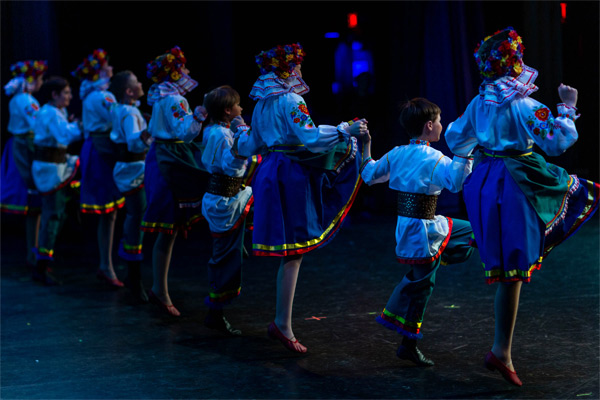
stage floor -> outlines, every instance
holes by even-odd
[[[3,216],[1,242],[1,399],[202,399],[206,398],[313,399],[320,398],[419,399],[599,399],[599,229],[598,214],[573,237],[554,251],[523,288],[513,347],[514,364],[524,384],[519,388],[507,384],[499,374],[485,369],[482,361],[492,345],[494,328],[493,301],[496,286],[485,285],[478,252],[467,263],[441,268],[422,328],[424,336],[418,347],[437,364],[431,368],[420,368],[398,359],[394,353],[402,337],[374,322],[398,281],[408,269],[394,260],[394,216],[360,217],[356,214],[327,247],[306,255],[300,271],[294,306],[294,332],[309,351],[305,356],[294,355],[266,337],[266,328],[274,316],[277,259],[252,257],[245,261],[242,294],[225,312],[230,322],[244,334],[232,339],[204,327],[207,263],[212,243],[204,222],[186,238],[177,238],[170,274],[170,294],[182,317],[169,317],[152,304],[136,305],[126,289],[113,290],[96,280],[97,256],[94,219],[90,217],[68,223],[56,246],[56,273],[65,279],[63,287],[43,287],[31,281],[29,270],[20,263],[25,250],[22,219]],[[155,235],[145,235],[144,281],[148,289],[152,282],[150,256]],[[118,266],[117,273],[123,279],[127,273],[124,266]],[[118,229],[114,243],[121,237]]]

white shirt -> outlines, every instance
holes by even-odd
[[[209,173],[226,175],[234,177],[241,177],[245,175],[248,161],[234,157],[231,151],[233,143],[233,133],[228,127],[217,124],[211,124],[204,129],[203,136],[203,142],[202,163]],[[202,203],[202,214],[207,219],[211,232],[220,233],[226,232],[233,228],[246,210],[252,197],[252,190],[249,186],[232,197],[225,197],[205,192]],[[237,129],[244,129],[244,126]]]
[[[118,104],[113,108],[112,115],[112,130],[110,136],[111,140],[116,143],[126,143],[129,152],[136,153],[142,153],[147,150],[149,146],[140,137],[142,132],[146,130],[147,125],[138,108],[132,105]],[[113,176],[116,185],[121,192],[127,192],[140,186],[144,180],[144,175],[145,161],[141,160],[129,162],[117,161],[113,170]]]
[[[369,185],[389,181],[389,187],[394,190],[405,192],[432,195],[439,195],[444,187],[454,193],[460,191],[464,181],[472,169],[473,161],[465,158],[457,157],[451,159],[439,151],[424,144],[411,144],[403,146],[397,146],[377,161],[371,160],[365,165],[361,173],[362,179]],[[447,218],[437,214],[434,219],[421,219],[398,216],[396,230],[396,254],[398,258],[407,259],[425,259],[436,256],[450,231]]]
[[[195,119],[193,113],[190,111],[188,101],[181,95],[170,95],[161,98],[153,104],[152,115],[148,129],[149,133],[156,139],[164,139],[162,140],[177,139],[189,143],[199,134],[202,124]]]
[[[112,110],[117,103],[113,94],[106,90],[94,90],[83,99],[82,106],[82,117],[83,127],[86,137],[86,139],[90,132],[102,132],[109,131],[112,126]]]
[[[65,109],[59,109],[49,104],[45,104],[39,111],[36,117],[34,128],[34,144],[39,146],[61,148],[66,148],[70,143],[80,139],[82,134],[76,122],[69,123],[67,119],[67,113]],[[74,155],[67,155],[67,162],[63,163],[56,163],[34,160],[32,164],[32,174],[34,182],[39,191],[43,193],[53,190],[72,176],[78,161],[78,156]]]
[[[29,132],[33,132],[36,115],[40,108],[39,102],[35,98],[33,95],[27,92],[21,92],[13,96],[9,103],[9,120],[7,130],[14,135],[21,135]]]
[[[477,144],[491,150],[519,150],[524,151],[530,149],[535,142],[547,155],[556,156],[561,154],[577,141],[578,135],[574,121],[576,117],[576,108],[558,104],[558,116],[555,118],[547,107],[534,99],[517,95],[514,99],[499,106],[487,105],[481,96],[476,96],[468,106],[464,114],[448,126],[445,135],[446,141],[451,151],[455,154],[464,156],[470,154]]]
[[[293,93],[286,93],[281,95],[273,96],[259,100],[254,109],[252,120],[252,129],[245,134],[240,135],[238,143],[238,154],[247,157],[264,152],[268,148],[280,144],[293,145],[302,145],[308,150],[315,153],[326,152],[333,149],[339,142],[337,126],[325,125],[316,126],[310,116],[306,104],[300,95]],[[348,141],[348,134],[344,133],[344,139]]]

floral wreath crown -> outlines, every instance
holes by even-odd
[[[182,78],[183,74],[181,71],[182,67],[185,65],[187,60],[179,46],[176,46],[167,52],[155,58],[154,60],[147,64],[147,77],[155,83],[160,83],[166,81],[176,82]]]
[[[255,61],[260,69],[261,75],[273,72],[282,79],[287,79],[297,65],[302,63],[305,53],[302,47],[299,43],[292,44],[283,46],[279,45],[267,51],[263,51],[255,56]]]
[[[102,67],[108,63],[108,56],[106,51],[100,48],[95,50],[94,50],[92,54],[88,55],[84,60],[71,74],[75,77],[81,80],[88,80],[95,81],[99,79],[100,69],[101,71]]]
[[[27,60],[23,61],[20,61],[10,66],[10,70],[14,78],[21,77],[25,78],[28,83],[32,83],[34,79],[43,74],[47,71],[47,61],[43,60]]]
[[[510,26],[505,29],[498,31],[482,40],[476,47],[474,51],[474,56],[482,77],[485,81],[491,81],[506,76],[518,76],[523,71],[523,61],[522,63],[523,52],[525,48],[520,37],[512,26]]]

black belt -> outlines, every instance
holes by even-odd
[[[232,197],[239,193],[242,188],[243,182],[243,177],[232,177],[227,175],[219,174],[211,174],[209,179],[208,186],[205,192],[225,197]]]
[[[60,148],[40,146],[35,145],[34,154],[34,160],[55,163],[66,163],[67,159],[66,155],[68,150],[65,148]]]
[[[129,151],[126,143],[118,143],[116,145],[118,152],[117,157],[117,161],[124,162],[144,161],[146,157],[146,152],[138,153],[134,153]]]
[[[12,134],[13,137],[25,138],[29,139],[33,139],[34,137],[34,132],[30,131],[27,132],[22,134]]]
[[[109,129],[110,130],[103,131],[99,131],[89,132],[89,135],[92,137],[103,137],[110,136],[111,130]]]
[[[399,216],[422,219],[434,219],[437,203],[437,197],[439,196],[404,192],[398,191],[398,197],[397,212]]]

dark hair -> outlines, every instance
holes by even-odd
[[[57,76],[52,76],[45,81],[40,89],[38,96],[42,104],[52,100],[52,94],[55,92],[59,94],[67,87],[70,86],[68,81],[64,78]]]
[[[410,137],[413,138],[420,136],[422,133],[424,125],[429,121],[434,121],[441,113],[441,109],[435,104],[424,98],[413,98],[413,99],[401,104],[400,107],[400,112],[399,121],[402,126]]]
[[[125,71],[121,71],[113,76],[110,83],[108,90],[113,93],[117,101],[121,103],[126,91],[129,87],[129,81],[134,75],[132,71],[126,70]]]
[[[226,108],[231,108],[240,102],[240,96],[237,91],[228,85],[224,85],[216,88],[207,93],[204,97],[203,105],[207,110],[208,116],[208,120],[213,123],[219,122],[223,117]]]

